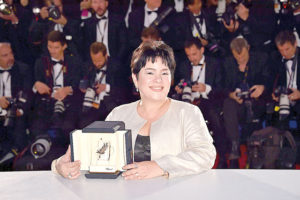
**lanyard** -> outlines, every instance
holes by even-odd
[[[97,25],[97,29],[100,34],[101,39],[100,37],[101,41],[99,42],[103,42],[106,30],[107,26],[107,21],[105,21],[103,32],[101,30],[100,26],[101,20]]]
[[[244,77],[243,82],[243,84],[246,84],[247,80],[248,72],[248,64],[245,69]]]
[[[201,67],[200,65],[200,70],[198,76],[195,81],[196,82],[198,82],[201,76],[203,69],[205,65],[205,61],[202,65]]]
[[[54,86],[57,86],[56,82],[59,77],[61,74],[63,70],[63,67],[65,66],[62,65],[60,70],[58,74],[54,79]],[[53,65],[52,71],[53,77],[54,75],[54,67]]]

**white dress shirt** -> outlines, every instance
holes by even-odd
[[[1,70],[3,70],[5,71],[4,72],[0,74],[0,97],[4,96],[7,97],[12,97],[11,90],[11,76],[9,72],[5,70],[9,70],[7,69],[3,69],[5,68],[0,67]]]
[[[296,62],[295,70],[293,73],[292,68],[293,61],[289,60],[288,62],[287,60],[286,67],[286,81],[287,79],[286,86],[288,88],[293,88],[297,89],[297,64]]]
[[[95,103],[100,104],[100,102],[105,98],[103,97],[110,95],[108,94],[110,91],[110,84],[107,84],[106,81],[106,74],[102,74],[105,73],[101,71],[97,73],[95,78],[95,82],[99,82],[100,80],[100,84],[106,84],[106,88],[104,92],[103,90],[100,94],[96,95],[95,99],[94,100]],[[107,70],[107,66],[105,66],[101,69],[103,70]],[[103,77],[101,80],[102,75],[103,75]]]
[[[156,11],[159,9],[157,8],[153,10],[151,10],[147,7],[147,3],[145,6],[145,16],[144,23],[144,27],[149,27],[153,21],[157,18],[158,14],[156,12],[152,12],[149,14],[148,15],[148,11]]]
[[[203,55],[201,60],[200,61],[199,65],[195,66],[193,66],[192,72],[192,81],[195,82],[201,83],[205,84],[206,88],[205,92],[192,92],[192,100],[194,100],[196,98],[200,98],[200,96],[201,96],[206,99],[208,99],[208,95],[211,90],[212,89],[210,85],[206,84],[205,83],[205,73],[206,69],[205,56]]]
[[[192,32],[194,37],[200,38],[200,35],[204,36],[204,34],[205,36],[207,32],[205,20],[204,18],[202,23],[200,23],[200,19],[198,18],[196,18],[196,20],[199,25],[201,34],[199,33],[197,28],[195,24],[194,24]],[[197,16],[199,15],[195,15],[193,16]],[[200,11],[199,16],[201,13]]]

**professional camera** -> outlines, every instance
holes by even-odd
[[[10,15],[12,13],[12,9],[10,5],[7,4],[4,0],[0,0],[0,13],[2,13],[4,15]]]
[[[6,127],[11,127],[14,125],[14,121],[17,115],[17,109],[23,109],[24,105],[26,102],[27,101],[25,96],[23,92],[21,90],[17,95],[17,97],[15,98],[7,98],[8,102],[9,100],[9,105],[7,109],[6,110],[2,110],[0,116],[1,114],[4,118],[4,122],[3,126]]]
[[[277,97],[279,97],[279,120],[283,120],[287,118],[290,113],[290,101],[288,97],[288,95],[292,93],[291,89],[287,88],[283,86],[279,86],[275,89],[274,94]]]
[[[171,97],[174,99],[181,100],[185,102],[192,103],[192,86],[196,83],[189,80],[182,79],[178,84],[177,86],[183,90],[182,93],[183,94],[175,94]]]
[[[94,102],[96,94],[96,90],[95,86],[100,83],[99,82],[95,82],[93,87],[88,87],[88,85],[87,80],[85,83],[83,79],[80,83],[80,89],[82,89],[86,90],[86,91],[83,102],[82,112],[86,112],[90,110],[93,106],[94,107],[98,108],[99,104],[95,105],[95,102]]]
[[[58,7],[52,4],[52,6],[51,4],[48,8],[49,18],[55,19],[56,20],[60,18],[61,16],[61,14]],[[32,8],[32,12],[36,15],[39,15],[41,10],[40,7],[36,6]]]
[[[209,51],[214,54],[218,52],[220,49],[220,41],[216,38],[214,34],[210,32],[206,32],[208,33],[205,35],[203,35],[203,39],[207,40],[208,42],[207,46],[206,46]]]
[[[241,99],[243,99],[243,102],[246,108],[246,123],[250,123],[253,122],[254,118],[252,99],[251,96],[250,96],[253,91],[250,90],[248,84],[241,84],[241,87],[236,89],[237,92],[236,95],[238,97]]]
[[[236,14],[236,8],[239,4],[243,4],[245,7],[250,8],[252,4],[251,5],[251,0],[234,0],[229,4],[227,5],[226,10],[222,15],[222,18],[227,25],[231,24],[230,23],[230,20],[237,20],[238,18],[238,16]]]
[[[31,153],[34,157],[36,159],[44,157],[50,150],[52,143],[50,137],[47,135],[39,135],[34,141],[31,145],[30,147],[30,151]]]

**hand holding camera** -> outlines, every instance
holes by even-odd
[[[225,28],[230,32],[235,32],[239,27],[239,22],[235,20],[232,20],[231,18],[229,25],[227,25],[227,24],[223,19],[222,21]]]
[[[290,94],[289,94],[288,98],[292,101],[296,101],[300,99],[300,91],[294,88],[291,88],[292,93]]]
[[[192,91],[195,92],[205,92],[206,88],[205,84],[201,83],[196,83],[192,85]]]
[[[95,86],[96,93],[99,94],[104,91],[106,90],[106,84],[103,84],[97,83]]]
[[[36,81],[34,85],[35,89],[37,90],[39,94],[43,95],[44,94],[49,94],[50,96],[51,90],[46,84],[39,81]]]
[[[53,89],[54,90],[53,93],[53,98],[60,101],[64,100],[66,97],[67,96],[73,92],[71,91],[73,91],[71,87],[61,87]]]
[[[233,92],[229,93],[229,97],[237,102],[237,103],[242,104],[243,103],[243,99],[238,96],[237,95],[238,91],[239,92],[241,91],[237,89],[238,90],[236,90]]]
[[[7,97],[0,97],[0,106],[2,109],[6,109],[9,105],[9,101],[5,98]]]
[[[264,85],[255,85],[251,87],[250,90],[250,94],[251,92],[250,97],[253,98],[259,98],[263,92],[265,88]]]

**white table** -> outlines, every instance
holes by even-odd
[[[126,181],[121,177],[115,180],[93,179],[87,179],[82,175],[78,180],[68,180],[63,178],[48,171],[20,172],[0,172],[0,200],[35,199],[49,199],[53,200],[62,199],[64,200],[69,199],[73,200],[82,199],[113,200],[117,199],[144,200],[206,200],[216,199],[227,200],[300,200],[300,170],[212,170],[198,175],[182,177],[172,179],[158,178],[148,180],[130,181]]]

